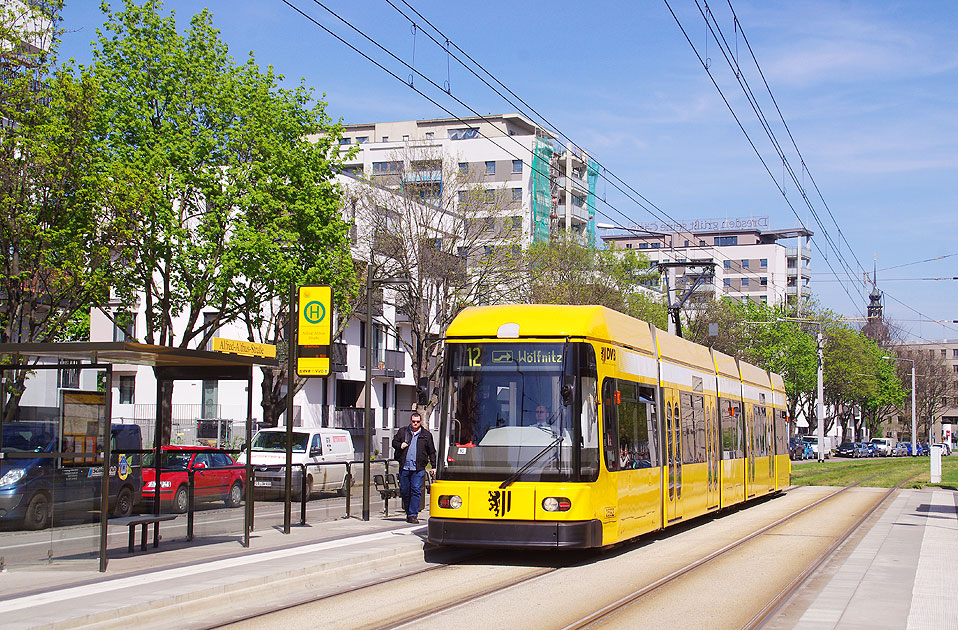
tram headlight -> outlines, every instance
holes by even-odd
[[[438,499],[438,504],[440,508],[447,509],[459,509],[462,505],[462,500],[460,496],[456,495],[441,495]]]
[[[548,497],[542,500],[542,505],[543,509],[548,512],[564,512],[571,509],[571,502],[568,498],[562,497]]]

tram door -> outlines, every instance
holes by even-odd
[[[707,450],[706,452],[708,477],[706,503],[707,510],[718,506],[719,500],[719,484],[720,454],[718,428],[718,423],[713,400],[705,398],[705,410]]]
[[[756,434],[754,406],[747,403],[743,403],[743,408],[744,422],[746,434],[746,497],[750,498],[754,497],[756,493],[755,486],[756,479],[755,474],[755,464]]]
[[[682,515],[681,504],[682,480],[682,450],[681,417],[679,403],[676,391],[671,389],[663,389],[663,399],[666,413],[665,432],[665,460],[667,468],[667,490],[665,494],[666,510],[666,523],[678,520]]]

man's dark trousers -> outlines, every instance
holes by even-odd
[[[423,478],[425,474],[425,470],[421,470],[417,471],[413,470],[404,469],[399,472],[399,484],[403,507],[408,516],[417,516],[421,508]]]

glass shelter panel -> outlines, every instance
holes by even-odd
[[[0,418],[0,552],[6,566],[19,566],[56,561],[86,561],[96,563],[99,557],[101,510],[106,509],[110,515],[130,512],[140,488],[139,456],[121,451],[107,421],[107,372],[103,369],[72,368],[70,378],[63,378],[55,363],[41,364],[28,371],[6,370],[2,372],[2,408]],[[103,474],[108,476],[109,495],[103,501]],[[108,439],[113,448],[109,462],[103,461]]]

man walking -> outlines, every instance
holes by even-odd
[[[393,438],[392,443],[400,466],[399,483],[403,506],[407,514],[407,523],[418,523],[418,515],[421,503],[423,478],[427,461],[435,470],[436,464],[436,449],[430,432],[422,427],[422,418],[418,412],[413,412],[409,425],[400,429]]]

